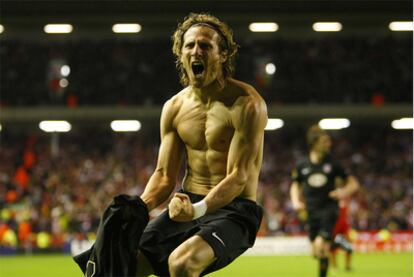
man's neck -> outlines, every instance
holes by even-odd
[[[310,159],[310,160],[313,164],[317,164],[321,163],[321,161],[325,158],[326,154],[325,153],[312,150],[309,155]]]
[[[198,88],[200,87],[191,87],[191,89],[196,96],[204,103],[207,104],[217,100],[222,96],[226,86],[226,80],[223,79],[219,80],[217,79],[205,87]]]

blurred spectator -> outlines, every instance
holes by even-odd
[[[158,142],[150,140],[157,134],[141,132],[137,134],[113,134],[98,130],[82,130],[81,133],[68,134],[61,137],[61,148],[57,157],[51,157],[48,136],[42,135],[30,140],[30,148],[36,158],[31,168],[31,174],[27,175],[25,190],[14,177],[19,168],[28,143],[11,135],[4,134],[0,146],[0,245],[17,245],[23,248],[38,246],[47,246],[58,248],[73,237],[87,238],[93,235],[97,228],[100,216],[106,206],[115,195],[120,193],[137,194],[141,193],[155,165],[156,151]],[[412,230],[412,198],[413,194],[412,179],[412,148],[413,144],[411,132],[397,131],[354,126],[352,128],[332,133],[334,141],[333,155],[354,172],[361,184],[360,192],[353,197],[349,205],[349,214],[352,226],[358,230]],[[296,159],[306,154],[305,142],[300,139],[304,130],[284,128],[279,131],[266,133],[264,159],[259,188],[259,201],[265,208],[262,234],[296,234],[304,231],[303,218],[293,212],[289,198],[290,172]]]

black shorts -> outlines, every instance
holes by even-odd
[[[177,222],[170,219],[167,210],[149,223],[141,238],[140,245],[140,250],[144,254],[151,264],[155,274],[159,276],[169,276],[168,263],[168,258],[172,251],[192,236],[197,235],[201,236],[212,248],[216,258],[215,262],[204,271],[202,275],[212,272],[224,267],[230,263],[249,248],[253,246],[261,221],[263,213],[262,208],[253,201],[244,199],[237,198],[232,202],[224,207],[197,219],[189,222]],[[188,193],[192,203],[202,200],[204,196]]]
[[[333,232],[336,221],[339,213],[337,208],[328,208],[315,211],[308,211],[309,216],[308,217],[309,237],[311,241],[314,241],[317,236],[321,236],[323,238],[328,241],[332,241],[333,237]]]

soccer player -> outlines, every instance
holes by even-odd
[[[339,215],[336,222],[333,233],[333,237],[334,239],[331,248],[331,254],[332,268],[337,270],[337,265],[336,256],[338,248],[344,249],[345,253],[345,270],[350,272],[351,268],[351,263],[353,248],[351,243],[349,239],[349,233],[350,227],[348,221],[348,217],[346,200],[341,200],[339,203]]]
[[[263,151],[264,129],[267,122],[267,110],[264,100],[252,86],[232,78],[235,57],[238,45],[234,42],[230,28],[216,17],[206,14],[190,14],[178,27],[173,36],[173,52],[176,57],[176,63],[184,89],[167,101],[163,107],[160,124],[161,130],[161,143],[156,167],[141,197],[150,211],[162,204],[173,194],[166,211],[149,223],[142,236],[138,258],[138,276],[153,274],[161,276],[199,276],[219,269],[227,265],[253,245],[262,217],[262,209],[256,202],[258,178],[262,162]],[[186,173],[180,192],[173,193],[176,183],[177,175],[182,164],[186,165]]]
[[[298,163],[296,167],[292,172],[292,177],[293,181],[290,190],[290,194],[293,208],[298,211],[306,209],[308,215],[309,237],[312,244],[312,255],[319,260],[319,276],[327,276],[329,261],[330,247],[332,240],[332,234],[335,223],[338,216],[338,201],[351,195],[358,189],[359,185],[357,180],[354,176],[347,174],[343,167],[332,159],[329,154],[332,144],[331,139],[328,133],[317,125],[313,125],[308,129],[307,136],[307,141],[309,149],[309,155],[305,160]],[[342,180],[344,185],[337,187],[335,183]]]

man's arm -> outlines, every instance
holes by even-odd
[[[330,197],[340,200],[348,197],[355,193],[359,188],[359,183],[357,179],[357,178],[352,175],[349,175],[346,179],[344,187],[338,188],[330,192]]]
[[[243,192],[247,183],[250,174],[250,170],[254,170],[259,153],[262,151],[264,135],[264,131],[267,121],[267,109],[263,99],[247,99],[235,123],[235,131],[229,149],[227,164],[227,172],[226,177],[209,192],[204,199],[207,206],[207,212],[213,211],[226,205]]]
[[[173,125],[173,119],[178,109],[179,103],[176,103],[177,100],[172,99],[172,100],[167,101],[163,108],[160,125],[161,133],[161,141],[156,169],[150,178],[141,197],[146,204],[149,210],[151,210],[158,206],[168,199],[175,187],[177,175],[180,168],[183,155],[183,145]]]
[[[293,208],[293,209],[297,211],[305,209],[305,205],[301,199],[301,189],[299,184],[297,181],[293,181],[290,187],[290,196]]]

